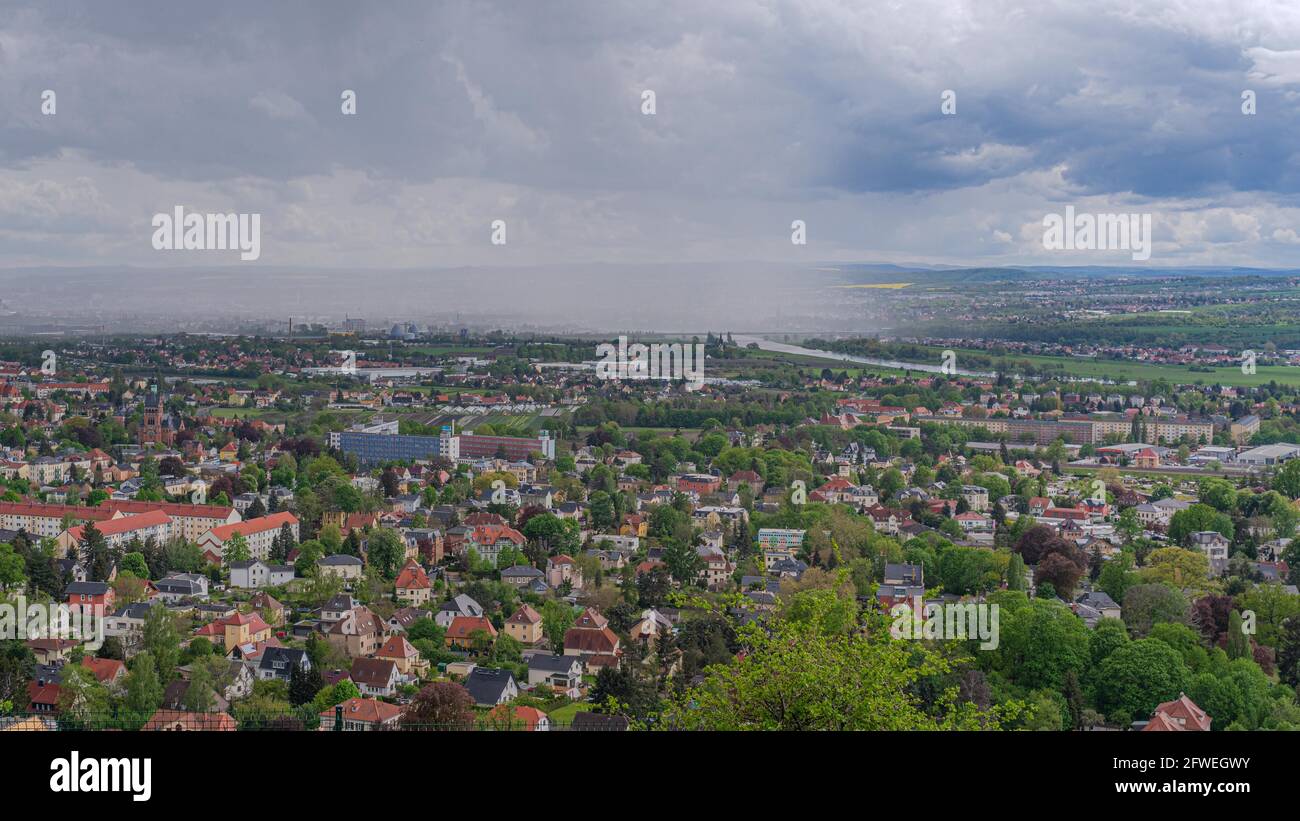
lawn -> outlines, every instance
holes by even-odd
[[[582,711],[590,711],[593,705],[583,702],[574,702],[548,713],[548,716],[553,723],[565,725],[571,724],[577,712]]]
[[[275,409],[269,408],[218,407],[211,410],[211,415],[218,418],[257,418],[275,412]]]

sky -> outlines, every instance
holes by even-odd
[[[1150,266],[1197,265],[1300,267],[1300,5],[1289,0],[1113,2],[853,2],[849,0],[477,2],[82,2],[0,3],[0,266],[253,266],[402,268],[529,265],[855,261],[971,265],[1132,264],[1128,252],[1045,250],[1042,218],[1062,211],[1151,213],[1155,240]],[[190,211],[261,214],[261,255],[241,264],[236,253],[155,251],[151,219],[180,205]],[[806,224],[806,245],[790,242],[795,219]],[[342,113],[343,91],[356,92],[356,114]],[[492,244],[492,223],[505,223],[505,245]],[[1256,114],[1242,113],[1244,91],[1254,92]],[[42,113],[44,91],[54,91],[55,113]],[[946,90],[955,94],[955,113],[940,109]],[[645,91],[654,91],[654,114],[643,113]]]

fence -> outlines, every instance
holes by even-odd
[[[547,716],[531,721],[480,714],[471,721],[444,723],[424,723],[405,720],[400,716],[372,720],[345,716],[338,707],[332,715],[318,714],[313,711],[295,711],[281,715],[236,717],[224,712],[199,713],[167,710],[160,710],[148,716],[123,712],[70,716],[46,712],[24,713],[0,716],[0,732],[117,731],[190,731],[215,732],[229,731],[250,732],[358,731],[423,732],[483,731],[492,732],[599,732],[630,730],[627,720],[619,716],[582,713],[570,720],[554,721]]]

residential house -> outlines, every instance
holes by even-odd
[[[399,573],[395,585],[395,596],[398,601],[407,606],[419,606],[428,602],[432,595],[432,587],[428,576],[424,569],[413,560],[408,560]]]
[[[517,640],[526,647],[532,647],[544,641],[543,621],[540,615],[528,604],[524,602],[504,624],[506,634]]]
[[[346,582],[358,579],[362,576],[364,564],[360,558],[346,554],[334,554],[321,558],[317,563],[318,572],[338,576]]]
[[[486,634],[486,640],[489,644],[495,640],[497,632],[490,620],[482,616],[455,616],[447,627],[445,637],[445,642],[448,647],[467,650],[475,648],[475,641],[483,640],[480,634]]]
[[[268,647],[262,654],[258,664],[257,675],[258,680],[267,680],[276,679],[288,682],[291,677],[293,669],[298,668],[305,673],[311,669],[311,663],[305,651],[301,649],[284,647]]]
[[[1142,729],[1142,731],[1210,731],[1212,720],[1210,716],[1183,693],[1180,693],[1179,699],[1159,704],[1151,718]]]
[[[396,688],[402,677],[396,663],[390,659],[372,658],[354,658],[349,675],[363,695],[378,697],[392,697],[396,692]]]
[[[401,707],[372,698],[353,698],[335,707],[320,713],[320,731],[332,731],[339,729],[346,731],[371,731],[395,727],[400,722],[403,712]]]
[[[571,698],[579,698],[582,684],[583,664],[579,658],[569,655],[558,655],[546,653],[535,653],[528,658],[528,683],[530,687],[545,687]]]
[[[283,586],[292,581],[296,575],[294,565],[272,565],[260,559],[252,559],[230,563],[230,587],[240,589],[254,589]]]
[[[512,701],[518,694],[518,686],[512,674],[508,670],[477,667],[464,680],[463,685],[479,707],[493,707]]]
[[[375,658],[392,661],[397,667],[403,678],[407,680],[417,680],[427,676],[430,669],[430,663],[421,656],[418,650],[402,635],[395,635],[389,637],[375,654]]]

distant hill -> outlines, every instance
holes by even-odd
[[[984,267],[940,266],[924,264],[870,263],[837,263],[824,266],[839,271],[847,282],[855,284],[872,284],[898,282],[910,278],[916,281],[933,284],[1003,282],[1054,277],[1066,279],[1126,277],[1228,277],[1256,276],[1268,278],[1283,278],[1300,276],[1300,269],[1270,269],[1230,266],[1138,267],[1115,266],[1004,266]]]

